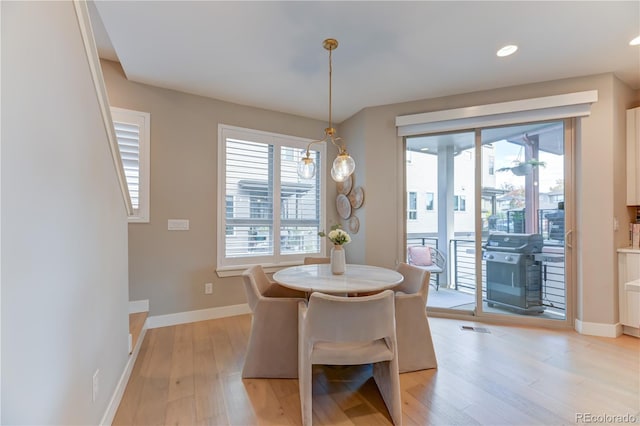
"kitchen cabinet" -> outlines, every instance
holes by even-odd
[[[632,206],[640,205],[640,106],[632,109],[627,110],[627,173],[627,205]]]
[[[618,249],[618,255],[619,277],[618,281],[619,291],[619,321],[623,327],[623,333],[635,336],[640,338],[640,250],[628,248],[629,249]]]

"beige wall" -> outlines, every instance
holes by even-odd
[[[351,233],[352,241],[345,248],[348,263],[362,264],[365,263],[367,245],[365,244],[367,236],[365,230],[367,229],[366,222],[367,217],[366,213],[369,206],[368,199],[369,183],[365,181],[366,173],[368,166],[366,159],[366,144],[351,142],[367,140],[364,133],[365,126],[364,125],[363,114],[358,114],[350,119],[348,122],[338,127],[338,135],[342,137],[349,154],[353,157],[356,164],[356,169],[352,176],[353,184],[352,188],[362,187],[364,191],[364,203],[359,209],[352,209],[352,215],[358,218],[360,225],[360,230],[356,234]],[[329,213],[334,215],[334,223],[340,223],[346,231],[348,229],[347,222],[335,215],[334,202],[336,195],[328,197]]]
[[[102,65],[111,106],[151,112],[151,165],[150,224],[129,224],[130,300],[149,299],[151,316],[245,303],[244,290],[239,277],[219,278],[215,272],[216,256],[217,173],[218,149],[218,123],[315,139],[320,138],[327,123],[276,112],[253,108],[131,82],[126,79],[118,62],[103,61]],[[167,219],[190,219],[190,231],[167,231]],[[213,295],[204,295],[204,285],[207,281],[213,283]],[[335,187],[331,185],[327,192],[329,199],[335,199]],[[329,148],[330,155],[335,157],[335,151]]]
[[[577,225],[574,238],[577,255],[579,296],[577,317],[583,321],[606,324],[617,324],[617,292],[616,288],[617,266],[616,248],[626,245],[626,225],[628,217],[624,203],[623,169],[618,166],[624,145],[624,111],[637,93],[624,85],[609,74],[526,85],[482,92],[369,108],[365,109],[341,125],[341,129],[350,129],[352,119],[366,126],[356,133],[362,137],[349,139],[350,145],[364,146],[367,166],[358,179],[366,183],[367,192],[366,208],[360,213],[366,216],[363,221],[366,238],[365,262],[388,266],[404,258],[404,248],[399,245],[394,252],[389,242],[401,239],[402,228],[390,226],[390,220],[400,220],[401,200],[390,202],[390,194],[403,188],[398,176],[398,144],[402,142],[396,137],[395,116],[530,98],[594,89],[598,90],[599,100],[592,106],[591,115],[581,120],[580,129],[582,136],[577,148]],[[620,231],[613,231],[614,215],[620,220]]]
[[[125,208],[81,37],[73,2],[0,2],[2,25],[2,92],[1,225],[2,339],[1,350],[2,424],[96,425],[101,421],[128,359],[128,336],[127,227]],[[96,401],[92,402],[92,375],[99,369],[99,389]]]

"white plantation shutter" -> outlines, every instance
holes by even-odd
[[[320,144],[310,152],[319,169],[315,178],[308,180],[300,179],[297,174],[297,165],[309,141],[292,137],[220,125],[219,183],[218,234],[225,237],[218,239],[218,270],[235,269],[253,264],[273,265],[299,261],[307,255],[322,254],[324,246],[317,234],[323,228],[324,218],[323,162],[325,146]]]
[[[149,222],[149,141],[150,115],[147,113],[117,108],[111,108],[113,122],[128,189],[134,213],[130,218],[130,222]]]
[[[140,175],[139,126],[130,124],[117,122],[114,121],[114,125],[122,162],[124,168],[126,180],[133,208],[135,210],[139,209],[139,189]]]

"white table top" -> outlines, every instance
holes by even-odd
[[[274,273],[273,278],[278,284],[297,290],[308,292],[315,291],[332,294],[347,294],[375,292],[395,287],[403,281],[403,275],[393,270],[374,266],[353,264],[347,264],[344,275],[332,275],[329,264],[314,264],[285,268]]]

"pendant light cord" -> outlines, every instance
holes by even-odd
[[[332,133],[330,134],[333,134],[332,118],[332,49],[329,49],[329,128]]]

